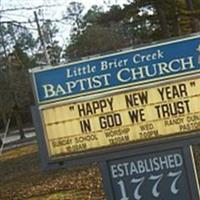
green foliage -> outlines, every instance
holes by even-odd
[[[28,68],[35,66],[35,62],[28,56],[28,52],[32,52],[35,42],[31,33],[25,28],[16,27],[11,24],[4,25],[0,24],[0,38],[2,42],[1,55],[0,60],[1,64],[0,71],[0,96],[1,94],[0,103],[0,119],[3,119],[4,123],[6,122],[7,118],[14,115],[18,126],[21,130],[21,135],[23,138],[22,123],[22,113],[25,112],[30,105],[33,101],[32,91],[31,90],[28,72]]]
[[[66,22],[72,24],[70,43],[65,47],[65,58],[70,59],[79,59],[82,57],[103,53],[150,42],[171,37],[183,35],[200,30],[200,0],[134,0],[121,7],[117,5],[110,6],[106,11],[101,7],[95,5],[84,14],[84,4],[74,1],[69,4],[63,17]],[[0,101],[0,118],[5,118],[12,110],[13,106],[17,105],[20,110],[25,110],[33,101],[27,70],[38,65],[46,63],[43,49],[41,46],[39,38],[35,39],[28,29],[18,24],[9,23],[5,24],[0,23],[0,41],[2,45],[0,47],[0,92],[1,96]],[[52,65],[56,65],[60,64],[63,49],[61,48],[57,39],[58,27],[50,20],[46,20],[41,24],[41,28]]]
[[[200,30],[200,4],[199,0],[134,0],[136,1],[131,1],[126,5],[123,8],[117,5],[111,6],[108,11],[104,11],[97,6],[92,7],[82,18],[80,15],[76,15],[76,21],[82,22],[75,26],[80,30],[77,32],[72,31],[70,43],[65,50],[67,58],[74,59],[78,59],[81,57],[108,51],[116,50],[118,48],[122,48],[139,44],[147,43],[171,37],[183,35]],[[187,4],[192,2],[192,7]]]
[[[69,45],[67,49],[66,50],[66,54],[69,58],[74,59],[95,54],[97,54],[103,52],[116,50],[122,48],[127,45],[126,44],[126,38],[123,37],[122,31],[118,25],[116,24],[112,24],[112,26],[108,27],[104,27],[97,24],[96,24],[92,26],[88,26],[88,28],[82,32],[84,33],[74,36],[74,39],[73,44]]]
[[[33,36],[30,32],[26,27],[21,27],[19,23],[19,25],[15,25],[11,23],[8,23],[6,27],[5,33],[2,34],[6,35],[6,37],[4,36],[7,42],[10,47],[17,46],[21,46],[19,47],[23,50],[33,50],[36,41],[34,40]]]
[[[89,9],[87,13],[83,16],[82,25],[85,26],[93,24],[97,22],[99,17],[100,17],[103,12],[103,11],[102,7],[96,6],[98,5],[94,5],[90,8],[92,9]]]
[[[54,39],[56,36],[56,35],[58,32],[59,31],[56,25],[51,22],[50,20],[45,20],[41,27],[43,34],[44,40],[46,44],[50,44],[53,43]]]
[[[82,22],[82,14],[84,9],[84,5],[82,3],[74,1],[75,2],[70,2],[65,14],[64,17],[67,21],[71,23],[72,27],[72,33],[76,34],[76,33],[80,31],[80,29]]]
[[[53,41],[52,43],[47,46],[48,55],[49,55],[51,61],[51,65],[58,65],[60,63],[62,48],[59,46],[57,41]]]
[[[119,6],[115,6],[111,7],[111,11],[107,12],[103,12],[102,8],[97,6],[93,6],[79,21],[81,21],[81,24],[79,24],[79,32],[72,32],[71,37],[71,41],[69,45],[66,49],[66,57],[72,59],[76,59],[82,57],[100,53],[108,51],[112,51],[126,47],[136,41],[132,39],[132,35],[129,27],[126,22],[122,22],[118,23],[118,20],[120,16],[116,19],[112,20],[113,18],[112,11],[115,18],[120,13],[121,9]]]
[[[51,65],[58,65],[60,62],[62,49],[56,39],[57,34],[59,31],[59,30],[56,25],[49,20],[45,20],[42,25],[41,28],[43,37],[46,47],[48,55],[50,59]],[[38,38],[37,42],[39,45],[39,49],[37,53],[36,55],[35,53],[35,59],[37,63],[42,63],[40,62],[46,63],[45,55],[43,49],[40,44],[40,39]],[[42,49],[42,51],[39,50]]]

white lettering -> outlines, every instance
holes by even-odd
[[[148,62],[156,60],[163,59],[164,57],[164,52],[160,50],[157,50],[157,51],[150,54],[147,54],[143,55],[139,53],[134,55],[133,58],[133,63],[137,64],[145,62]]]
[[[119,72],[117,74],[117,79],[121,82],[123,83],[128,82],[132,79],[131,78],[129,74],[130,73],[130,69],[126,68],[119,70]]]
[[[127,65],[128,59],[118,60],[119,59],[115,59],[111,61],[107,61],[105,60],[106,61],[101,61],[101,71],[108,70],[114,68],[118,68],[127,67]]]
[[[181,155],[182,154],[176,153],[172,154],[170,154],[166,155],[147,158],[146,158],[142,160],[138,160],[121,163],[115,164],[116,165],[111,165],[111,170],[113,178],[115,178],[127,176],[132,176],[136,174],[139,174],[157,172],[166,169],[170,169],[181,168],[179,167],[183,166],[183,159]]]
[[[52,97],[61,95],[61,96],[66,94],[66,92],[63,87],[59,84],[56,86],[50,85],[52,84],[49,84],[41,86],[43,87],[45,96],[43,97],[47,98],[51,98]]]
[[[143,66],[139,66],[137,67],[133,66],[132,68],[124,68],[118,71],[117,76],[117,78],[120,82],[125,83],[137,80],[145,79],[146,78],[158,76],[163,75],[170,74],[183,71],[194,68],[195,67],[193,63],[192,57],[187,57],[189,58],[183,58],[171,60],[170,62],[162,62],[150,65]],[[134,57],[134,58],[136,62],[138,58],[138,54],[137,53]],[[161,52],[159,56],[162,57],[162,56]]]
[[[93,77],[89,77],[84,79],[80,79],[73,81],[67,81],[63,87],[61,84],[56,85],[48,84],[42,86],[43,88],[44,94],[44,98],[49,98],[54,97],[61,96],[75,92],[85,91],[97,88],[108,86],[110,85],[110,80],[111,74],[105,74],[101,75],[98,75]]]

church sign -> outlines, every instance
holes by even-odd
[[[44,69],[38,68],[31,71],[34,90],[39,116],[42,126],[41,130],[44,140],[49,160],[53,160],[73,157],[83,153],[94,152],[94,150],[105,150],[124,145],[132,144],[137,141],[149,140],[155,138],[159,138],[171,135],[180,135],[200,130],[200,108],[199,104],[200,98],[200,78],[198,74],[200,71],[200,36],[192,36],[190,37],[130,50],[68,64],[56,67],[48,67]]]
[[[68,156],[75,153],[107,147],[111,147],[137,141],[148,140],[154,138],[158,138],[174,134],[179,135],[188,132],[200,130],[200,108],[199,104],[200,96],[200,78],[192,79],[193,80],[181,81],[178,82],[140,90],[136,90],[108,96],[101,98],[88,101],[65,104],[57,105],[41,109],[41,112],[46,136],[46,140],[48,144],[49,156],[53,158],[62,155]]]
[[[70,100],[85,96],[92,94],[111,93],[114,91],[123,91],[129,87],[171,78],[180,77],[190,74],[194,74],[200,71],[200,36],[193,36],[191,37],[167,42],[144,47],[135,49],[121,51],[117,53],[97,57],[56,67],[52,67],[40,70],[37,69],[32,71],[33,83],[34,81],[36,99],[39,104],[43,104],[67,99]]]

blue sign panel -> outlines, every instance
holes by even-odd
[[[113,200],[153,200],[157,199],[161,200],[192,200],[192,194],[189,183],[188,176],[183,153],[181,149],[174,149],[161,152],[157,152],[140,155],[129,157],[119,159],[108,162],[110,178],[113,192]]]
[[[70,63],[66,65],[48,69],[33,72],[33,77],[35,84],[37,99],[39,103],[44,103],[56,101],[63,99],[71,99],[76,97],[85,95],[111,91],[139,84],[161,80],[195,73],[200,70],[200,36],[195,36],[178,40],[170,42],[162,43],[155,45],[108,55],[95,58],[75,63]]]

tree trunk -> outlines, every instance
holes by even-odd
[[[173,8],[173,13],[174,15],[173,20],[172,24],[173,22],[173,27],[174,35],[176,36],[180,36],[181,35],[181,31],[178,19],[177,4],[176,5],[177,0],[173,0],[173,6],[172,4]]]
[[[4,126],[5,127],[6,127],[7,121],[6,115],[4,113],[2,114],[2,118]]]
[[[22,119],[20,114],[19,111],[15,111],[14,114],[16,121],[20,136],[20,139],[24,139],[25,137],[25,132],[24,134]]]
[[[191,24],[192,32],[197,32],[198,30],[198,20],[194,17],[192,17]],[[186,0],[186,2],[188,9],[192,12],[194,9],[193,1],[191,0]]]
[[[7,125],[7,124],[9,117],[8,119],[4,113],[3,112],[2,116],[4,127],[8,126]],[[8,129],[8,133],[9,135],[9,131]]]
[[[155,5],[155,7],[157,11],[159,20],[162,33],[165,39],[166,38],[170,37],[170,34],[168,25],[165,12],[165,0],[156,0]]]

